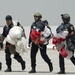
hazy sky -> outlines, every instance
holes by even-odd
[[[3,25],[5,25],[5,16],[9,14],[12,15],[14,20],[16,20],[20,21],[22,25],[31,25],[34,20],[33,18],[33,14],[36,12],[40,12],[43,16],[42,20],[43,18],[43,20],[46,19],[48,20],[50,25],[59,25],[61,23],[61,19],[60,14],[65,13],[66,13],[70,14],[71,18],[71,21],[74,25],[75,23],[75,0],[0,0],[0,26]]]

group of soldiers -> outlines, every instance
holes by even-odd
[[[64,23],[60,23],[62,24],[58,26],[56,30],[56,34],[54,36],[53,34],[50,27],[49,28],[49,24],[47,20],[42,21],[41,18],[42,20],[42,15],[40,13],[36,13],[35,12],[34,17],[35,22],[32,23],[30,31],[29,38],[28,46],[31,47],[30,55],[31,61],[31,71],[30,69],[29,73],[36,73],[36,55],[38,51],[39,48],[40,50],[41,55],[44,60],[48,65],[49,67],[49,71],[52,72],[53,70],[53,64],[47,54],[47,46],[49,43],[49,41],[52,37],[52,42],[56,47],[59,53],[59,60],[60,72],[59,70],[58,74],[65,74],[65,71],[64,58],[70,57],[69,58],[75,66],[74,48],[75,48],[74,44],[75,44],[74,36],[75,34],[74,27],[70,22],[70,18],[69,14],[61,14],[61,18],[63,22]],[[14,35],[12,36],[11,37],[11,32],[10,34],[12,28],[15,27],[12,17],[13,16],[8,15],[5,17],[6,23],[6,24],[3,29],[2,37],[1,42],[2,40],[1,47],[2,45],[4,40],[6,39],[6,41],[5,45],[6,43],[5,48],[5,57],[7,68],[5,71],[6,72],[10,72],[12,71],[11,64],[12,60],[11,59],[11,55],[12,53],[11,54],[10,48],[11,50],[10,46],[15,49],[15,47],[16,45],[11,42],[7,40],[6,37],[7,39],[9,34],[11,39],[12,37],[12,40]],[[15,51],[13,54],[14,54],[14,59],[15,59],[21,64],[22,68],[22,70],[25,70],[26,66],[26,64],[24,60],[22,58],[19,52]],[[18,21],[16,25],[16,26],[21,27],[23,30],[23,32],[24,32],[24,28],[23,27]],[[22,33],[24,35],[19,36],[22,37],[24,37],[26,40],[26,36],[25,34],[26,33]],[[0,71],[2,67],[2,64],[0,61]],[[16,37],[14,37],[18,39],[20,38]],[[71,53],[71,55],[68,54]],[[66,51],[68,50],[69,52]]]

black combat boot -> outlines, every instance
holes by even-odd
[[[22,63],[21,61],[22,70],[25,70],[26,66],[25,65],[25,61],[23,61]]]
[[[58,74],[65,74],[65,71],[59,71]]]
[[[12,71],[11,66],[12,65],[7,65],[7,69],[3,72],[11,72]]]
[[[11,71],[11,66],[7,65],[7,70],[6,68],[5,72],[11,72],[12,70]]]
[[[13,71],[9,68],[8,68],[4,71],[6,72],[10,72]]]
[[[29,70],[29,73],[36,73],[36,72],[35,68],[32,68],[30,72]]]
[[[50,61],[49,68],[50,72],[54,71],[53,70],[53,66],[51,62]]]

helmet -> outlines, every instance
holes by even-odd
[[[33,15],[41,18],[42,18],[42,15],[41,14],[37,12],[38,13],[36,13]]]
[[[12,20],[12,17],[9,15],[8,15],[4,18],[7,20]]]
[[[62,19],[64,20],[64,19],[68,21],[70,21],[70,17],[69,14],[61,14]]]

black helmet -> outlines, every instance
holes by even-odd
[[[68,21],[70,21],[70,17],[69,14],[61,14],[62,19],[64,20],[64,19]]]
[[[7,20],[12,20],[12,17],[9,15],[8,15],[4,18]]]

